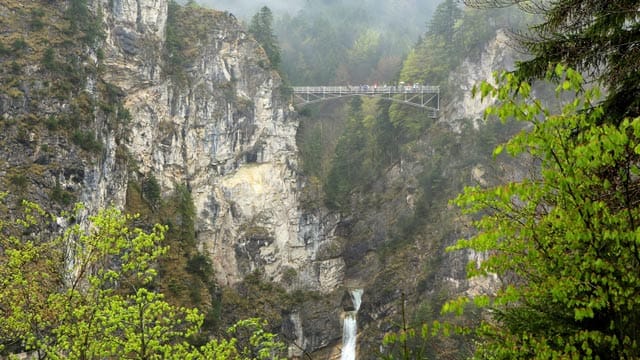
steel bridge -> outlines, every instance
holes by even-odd
[[[433,86],[415,85],[407,86],[403,85],[397,86],[378,86],[363,85],[359,86],[321,86],[293,87],[293,105],[304,105],[339,98],[355,96],[363,96],[378,97],[401,103],[426,109],[431,117],[435,118],[439,109],[439,86]]]

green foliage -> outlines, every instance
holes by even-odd
[[[56,358],[65,354],[72,358],[81,357],[80,352],[93,355],[104,354],[108,347],[116,345],[107,340],[108,335],[118,337],[115,325],[103,323],[121,314],[111,312],[111,306],[136,298],[138,302],[143,301],[138,295],[124,297],[115,293],[114,284],[132,278],[137,279],[131,286],[139,286],[147,283],[156,274],[152,267],[153,260],[167,249],[158,245],[164,229],[158,226],[150,235],[139,231],[130,232],[124,226],[130,219],[111,209],[89,218],[94,229],[86,234],[78,224],[70,225],[61,236],[47,241],[43,239],[38,241],[40,232],[44,231],[52,217],[35,204],[25,202],[25,216],[14,224],[3,224],[3,227],[16,226],[24,228],[21,236],[2,237],[3,247],[2,259],[3,265],[2,308],[5,313],[0,328],[3,332],[3,339],[20,339],[27,349]],[[65,255],[73,256],[73,263],[64,267]],[[119,269],[111,268],[110,262],[117,259],[121,264]],[[39,293],[38,297],[31,296],[34,291]]]
[[[162,244],[166,227],[157,225],[149,232],[126,226],[133,218],[111,208],[89,217],[90,226],[83,226],[74,220],[81,218],[83,209],[79,207],[57,223],[68,223],[61,236],[42,237],[50,231],[55,218],[33,203],[24,202],[24,214],[11,223],[3,222],[0,240],[0,339],[0,351],[28,351],[41,358],[64,359],[115,358],[148,359],[164,358],[179,359],[250,359],[277,358],[284,347],[274,336],[263,329],[264,322],[255,319],[245,320],[228,329],[231,336],[246,332],[250,342],[246,345],[233,338],[207,341],[203,346],[193,346],[187,341],[199,332],[204,318],[197,310],[172,305],[165,301],[164,296],[150,288],[157,274],[155,265],[159,257],[167,253],[168,248]]]
[[[213,30],[228,25],[229,17],[220,12],[199,7],[195,2],[182,6],[174,0],[170,0],[168,3],[163,56],[163,74],[171,78],[173,85],[180,87],[186,86],[190,79],[186,70],[189,66],[189,61],[194,58],[203,49],[202,44],[208,42]]]
[[[347,66],[346,71],[344,66],[341,63],[336,70],[336,79],[341,84],[348,84],[365,81],[371,78],[375,82],[387,80],[376,77],[380,75],[375,72],[377,64],[385,54],[383,54],[384,39],[382,33],[376,29],[368,28],[360,31],[358,36],[354,38],[353,42],[346,52],[344,60]],[[386,74],[387,76],[392,74]]]
[[[66,206],[71,205],[75,201],[75,197],[72,193],[65,189],[64,190],[58,181],[57,181],[54,187],[50,192],[50,196],[52,200],[58,203]]]
[[[302,159],[303,168],[307,176],[315,176],[317,177],[323,175],[323,161],[324,155],[322,127],[320,126],[313,126],[313,128],[306,133],[300,147],[300,155]]]
[[[491,188],[467,188],[454,202],[468,214],[478,214],[473,223],[479,232],[473,238],[460,240],[451,250],[470,249],[487,255],[482,262],[468,264],[469,276],[497,275],[504,283],[494,296],[475,299],[475,304],[492,308],[490,317],[477,330],[480,341],[475,358],[500,359],[527,358],[638,358],[640,353],[637,334],[640,322],[640,251],[637,240],[638,226],[640,220],[638,166],[640,158],[640,118],[622,118],[611,123],[602,121],[610,116],[596,105],[600,98],[598,88],[584,89],[582,76],[574,70],[557,65],[546,76],[558,80],[557,93],[579,92],[576,97],[566,102],[559,113],[554,113],[532,96],[531,86],[509,72],[496,76],[497,87],[485,82],[473,91],[484,97],[496,97],[499,105],[488,108],[486,114],[505,120],[510,118],[528,124],[529,128],[494,150],[495,155],[506,152],[513,156],[531,157],[540,163],[540,170],[532,177]],[[462,299],[447,304],[445,311],[457,312],[467,300]]]
[[[19,39],[14,40],[11,45],[12,50],[18,52],[26,50],[28,47],[28,45],[26,41],[22,38],[17,38]]]
[[[61,6],[39,2],[19,2],[13,1],[8,3],[9,11],[16,15],[8,25],[9,31],[5,42],[18,50],[11,49],[12,59],[7,59],[5,71],[0,76],[7,85],[3,92],[17,99],[24,96],[21,87],[31,88],[30,95],[34,98],[24,105],[29,107],[29,113],[36,114],[46,113],[46,121],[40,122],[52,131],[59,131],[75,144],[90,152],[99,153],[103,147],[91,129],[89,120],[102,115],[97,111],[96,104],[105,104],[102,91],[102,84],[98,77],[97,92],[90,95],[85,91],[85,81],[97,72],[95,61],[89,59],[92,53],[91,49],[87,49],[87,45],[96,46],[101,38],[97,32],[89,37],[91,31],[98,31],[101,27],[100,19],[91,12],[86,1],[75,0],[68,2]],[[24,29],[18,23],[28,24],[30,30],[45,24],[57,24],[47,28],[46,38],[36,31],[18,31],[10,32],[16,29]],[[51,115],[51,101],[36,101],[44,97],[52,97],[55,104],[67,103],[72,106],[54,108],[55,115]],[[120,99],[116,99],[100,109],[109,109],[117,106]],[[37,71],[27,72],[23,70],[32,67]],[[35,82],[43,84],[33,89]],[[25,84],[19,87],[8,84]],[[110,130],[121,130],[116,127],[110,127]],[[37,134],[39,129],[35,128],[31,130]],[[84,42],[88,35],[89,43]],[[108,119],[109,126],[114,122]]]
[[[188,244],[195,244],[195,219],[196,215],[195,211],[195,207],[191,193],[187,186],[183,185],[176,186],[174,197],[176,198],[174,204],[176,207],[176,211],[175,226],[181,240],[182,241]]]
[[[31,17],[29,25],[30,25],[31,30],[36,31],[42,30],[45,24],[44,23],[42,19],[44,15],[44,10],[40,8],[36,8],[31,11]]]
[[[496,33],[496,30],[505,27],[511,22],[516,22],[523,17],[515,11],[507,10],[480,11],[476,9],[460,9],[456,2],[447,0],[439,4],[428,26],[425,34],[407,56],[403,64],[399,79],[406,84],[425,84],[441,86],[441,96],[446,97],[451,90],[451,84],[447,81],[449,75],[463,60],[476,55]],[[392,104],[389,110],[390,121],[396,129],[397,142],[409,145],[404,148],[410,152],[410,146],[432,123],[429,116],[423,111],[400,104]]]
[[[280,30],[278,35],[282,42],[283,50],[283,69],[293,84],[318,84],[329,83],[335,78],[340,59],[345,57],[340,55],[346,50],[346,46],[342,43],[338,30],[326,19],[314,19],[301,14],[297,17],[289,20],[286,25],[279,25]],[[288,50],[289,46],[304,47],[295,51]]]
[[[153,200],[155,191],[151,191],[154,186],[149,187],[152,176],[148,176],[139,184],[135,182],[130,182],[127,191],[126,207],[128,211],[142,214],[138,222],[142,225],[147,225],[153,223],[160,223],[168,225],[168,230],[165,235],[166,244],[174,249],[158,261],[158,276],[154,284],[157,289],[167,295],[168,302],[176,306],[195,307],[205,315],[201,333],[194,339],[194,343],[202,343],[213,332],[219,331],[220,305],[220,298],[219,289],[215,281],[215,276],[212,263],[208,256],[199,252],[196,246],[195,235],[195,209],[191,195],[187,187],[183,185],[177,186],[175,190],[164,198],[159,187],[157,194],[158,198],[153,202],[149,200],[149,195]],[[145,187],[149,193],[145,196]]]
[[[23,190],[27,187],[28,183],[28,178],[23,174],[14,174],[9,177],[9,179],[12,185],[16,186],[18,189]]]
[[[390,115],[390,107],[392,106],[390,102],[382,102],[378,104],[377,112],[373,115],[373,121],[370,122],[371,130],[370,136],[372,147],[370,152],[377,160],[381,167],[385,167],[398,161],[400,154],[400,147],[404,138],[402,128],[392,123]]]
[[[165,48],[165,61],[167,65],[167,72],[178,80],[183,81],[185,76],[183,68],[185,61],[184,52],[186,48],[185,40],[181,33],[180,24],[180,13],[181,9],[179,4],[173,0],[170,0],[168,6],[166,28],[165,33],[166,39],[164,44]]]
[[[21,75],[23,70],[20,64],[16,61],[12,61],[9,70],[10,68],[10,73],[14,75]]]
[[[431,20],[428,25],[427,34],[444,39],[444,40],[449,42],[453,41],[456,28],[456,23],[462,16],[462,11],[458,6],[456,0],[444,0],[437,7]]]
[[[286,350],[286,346],[282,343],[278,341],[275,335],[264,330],[268,322],[255,318],[249,318],[251,319],[241,320],[227,330],[240,343],[247,344],[239,351],[240,359],[263,360],[285,360],[280,355]]]
[[[206,280],[210,279],[214,276],[213,269],[211,261],[209,257],[203,254],[197,254],[188,259],[186,269],[189,273],[199,276],[201,279]]]
[[[366,144],[367,140],[362,115],[362,101],[359,97],[355,97],[351,105],[351,114],[344,133],[340,138],[336,147],[335,154],[332,162],[332,166],[327,177],[325,188],[326,199],[326,203],[330,208],[337,209],[348,212],[351,204],[351,194],[356,187],[365,184],[372,178],[366,163]]]
[[[268,321],[269,325],[266,329],[273,331],[280,329],[283,323],[283,319],[284,311],[296,307],[304,306],[305,301],[312,299],[319,301],[323,297],[315,292],[303,291],[300,290],[289,293],[281,286],[265,279],[263,274],[258,271],[246,275],[245,279],[234,288],[226,287],[222,289],[222,307],[224,310],[221,315],[223,323],[235,323],[243,317],[259,317]],[[245,335],[238,338],[240,344],[248,345],[248,339]]]
[[[434,359],[438,356],[428,346],[430,342],[435,342],[436,337],[441,335],[447,337],[457,334],[464,334],[466,330],[459,326],[454,326],[449,323],[442,323],[435,321],[431,324],[423,324],[417,327],[409,327],[393,332],[389,332],[385,334],[382,342],[383,353],[380,354],[378,358],[388,360],[400,359],[405,360]]]
[[[83,150],[97,153],[103,150],[103,145],[97,138],[95,134],[91,131],[85,131],[77,130],[73,133],[72,140],[76,145],[80,146]]]
[[[550,67],[560,64],[565,64],[585,73],[590,78],[599,80],[607,89],[605,112],[615,120],[621,120],[625,117],[635,117],[640,115],[640,85],[637,65],[639,58],[634,41],[628,41],[640,36],[637,18],[638,0],[598,2],[585,2],[570,0],[560,0],[539,6],[532,3],[515,0],[465,0],[471,6],[486,7],[517,5],[528,11],[540,14],[542,18],[539,23],[531,27],[528,32],[519,37],[520,45],[532,55],[529,59],[518,63],[516,73],[522,80],[539,79],[544,77]]]
[[[448,0],[441,3],[437,8],[428,26],[426,34],[410,53],[405,61],[399,79],[407,83],[417,83],[433,85],[441,85],[446,92],[446,80],[449,73],[471,54],[476,53],[495,35],[497,29],[508,27],[510,23],[517,23],[524,16],[512,10],[501,10],[481,11],[470,8],[460,9],[454,0]]]
[[[117,118],[118,123],[121,124],[125,125],[129,124],[132,119],[132,116],[129,110],[124,107],[120,102],[116,108]]]
[[[280,64],[281,60],[280,50],[276,36],[274,34],[272,25],[273,23],[273,15],[271,11],[267,6],[263,6],[258,13],[254,15],[249,26],[248,31],[258,41],[265,51],[272,68],[278,68]]]
[[[332,121],[315,122],[303,125],[302,133],[303,138],[299,140],[305,172],[312,177],[308,185],[310,190],[317,193],[317,185],[321,184],[324,191],[326,206],[346,212],[351,212],[351,196],[356,192],[365,190],[390,166],[399,160],[402,138],[400,129],[390,122],[388,101],[381,102],[355,97],[349,105],[349,110],[335,116],[348,118],[346,124],[334,125]],[[312,130],[307,130],[307,125]]]
[[[437,350],[443,339],[451,340],[456,337],[465,336],[469,335],[468,329],[464,326],[447,321],[443,322],[437,320],[423,321],[419,323],[413,324],[407,321],[408,315],[406,312],[406,299],[403,293],[401,309],[402,321],[397,327],[395,331],[385,332],[377,358],[387,360],[399,359],[406,360],[431,359],[442,357],[442,353]],[[461,359],[465,349],[457,348],[457,354]]]
[[[55,52],[53,48],[47,48],[44,53],[42,59],[42,65],[43,65],[45,69],[50,70],[50,71],[55,69],[56,67],[55,56]]]
[[[92,47],[96,45],[98,41],[104,37],[101,20],[90,11],[87,0],[70,0],[68,8],[65,15],[70,25],[69,32],[79,35],[79,37],[83,42],[85,44]]]
[[[11,54],[11,50],[2,42],[0,42],[0,56],[6,56]]]
[[[151,174],[144,179],[143,178],[142,187],[142,193],[145,199],[153,206],[157,206],[161,198],[161,191],[160,186],[157,180],[153,174]]]

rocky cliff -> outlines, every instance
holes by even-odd
[[[48,3],[8,0],[0,3],[0,59],[4,65],[0,75],[0,112],[2,118],[0,180],[9,193],[9,208],[17,207],[21,198],[30,198],[53,210],[68,208],[75,201],[83,201],[91,211],[111,204],[134,210],[144,208],[151,212],[172,212],[171,194],[186,188],[193,207],[192,232],[195,247],[211,261],[218,285],[239,288],[237,295],[222,296],[223,312],[238,312],[235,317],[245,317],[245,309],[263,317],[266,307],[273,307],[275,326],[292,345],[291,355],[320,350],[336,353],[340,347],[342,310],[350,307],[343,299],[347,286],[365,289],[360,313],[362,354],[375,355],[382,335],[396,326],[404,293],[409,311],[418,320],[433,319],[444,299],[464,291],[483,291],[485,284],[470,284],[465,281],[464,266],[473,254],[445,254],[443,249],[468,231],[447,202],[465,184],[495,182],[497,165],[490,161],[491,146],[501,138],[493,126],[478,122],[479,107],[468,99],[469,83],[509,64],[510,58],[500,36],[488,46],[478,60],[467,60],[450,81],[459,85],[440,117],[417,142],[412,156],[374,181],[367,195],[354,199],[354,213],[341,217],[315,202],[302,206],[303,194],[311,188],[300,172],[296,139],[299,119],[280,95],[281,79],[270,66],[264,52],[231,14],[194,7],[182,7],[165,0],[78,0]],[[284,292],[283,303],[254,294]],[[188,241],[173,243],[171,253],[179,253]],[[135,198],[147,205],[135,205]],[[172,222],[178,228],[185,223]]]
[[[30,198],[53,210],[69,207],[75,201],[83,202],[90,211],[110,205],[137,209],[131,194],[138,187],[143,199],[153,210],[179,187],[188,189],[194,210],[193,229],[196,247],[210,258],[218,284],[233,287],[250,274],[259,273],[262,281],[279,283],[290,291],[333,293],[343,282],[344,262],[338,253],[329,250],[337,218],[321,209],[302,211],[298,205],[299,190],[303,185],[299,174],[296,139],[298,120],[280,94],[281,78],[271,67],[263,50],[244,30],[232,14],[195,7],[183,7],[166,0],[76,0],[42,5],[36,2],[7,1],[0,4],[2,27],[0,60],[11,67],[3,66],[0,105],[5,132],[0,137],[3,143],[3,158],[0,167],[3,183],[11,192],[8,202],[17,207],[21,198]],[[157,185],[160,201],[144,191],[146,183]]]
[[[132,116],[130,141],[125,145],[138,164],[140,173],[155,175],[163,190],[169,191],[177,184],[186,184],[191,191],[196,211],[196,234],[200,249],[211,256],[217,278],[223,285],[233,285],[251,272],[259,270],[270,280],[280,281],[284,270],[294,271],[305,277],[304,287],[318,290],[330,288],[339,280],[339,273],[328,276],[322,265],[313,267],[317,237],[306,239],[300,235],[300,229],[309,225],[298,209],[296,201],[298,186],[296,134],[297,120],[279,96],[278,89],[281,84],[278,74],[269,69],[268,61],[260,48],[244,31],[230,14],[199,9],[201,23],[196,26],[206,28],[190,44],[191,52],[182,65],[187,80],[179,84],[175,78],[164,76],[160,51],[165,43],[165,24],[167,20],[167,1],[128,1],[124,0],[100,3],[107,26],[106,78],[125,93],[124,103]],[[114,198],[122,198],[124,191],[120,191]]]

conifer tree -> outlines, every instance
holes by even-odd
[[[278,68],[281,60],[280,50],[277,39],[274,33],[272,25],[273,25],[273,15],[270,9],[266,6],[263,6],[253,17],[248,30],[260,44],[265,51],[273,68]]]
[[[453,40],[456,21],[462,17],[462,10],[459,8],[456,0],[445,0],[437,7],[431,20],[428,25],[427,32],[428,35],[433,35],[442,37],[446,41],[450,42]]]

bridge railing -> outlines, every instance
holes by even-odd
[[[294,94],[396,94],[411,93],[415,94],[420,93],[439,93],[439,86],[413,85],[401,85],[393,86],[385,85],[381,86],[361,85],[359,86],[309,86],[293,87]]]
[[[303,86],[293,87],[292,103],[303,104],[307,104],[344,97],[353,96],[374,96],[384,98],[388,100],[426,109],[431,112],[431,117],[437,117],[437,113],[440,108],[439,94],[439,86],[417,85],[384,85],[382,86],[360,85],[358,86]]]

